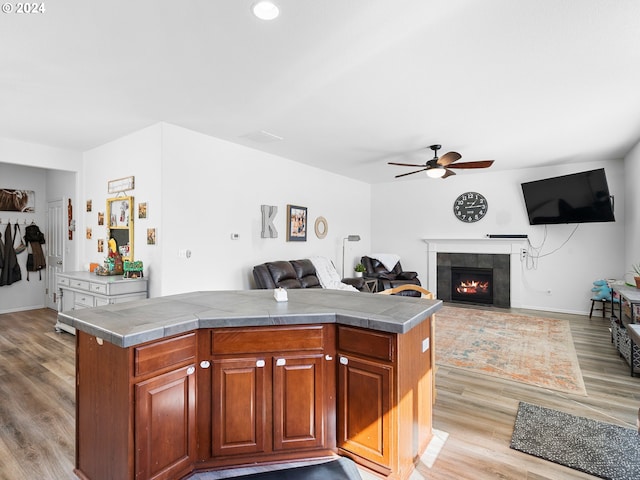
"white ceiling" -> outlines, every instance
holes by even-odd
[[[282,15],[273,22],[260,21],[250,14],[251,0],[113,0],[100,2],[81,0],[44,0],[46,11],[41,14],[0,14],[0,136],[81,151],[85,151],[161,120],[371,183],[388,181],[410,169],[386,165],[387,161],[423,163],[433,156],[425,147],[436,142],[463,155],[462,161],[496,159],[493,170],[562,163],[621,159],[640,138],[640,0],[276,0]],[[255,133],[265,131],[283,138],[275,142],[256,141]]]

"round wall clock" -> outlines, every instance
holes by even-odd
[[[488,203],[486,199],[483,195],[476,192],[467,192],[458,196],[453,205],[453,211],[456,217],[461,221],[468,223],[476,222],[482,219],[486,214],[488,207]]]

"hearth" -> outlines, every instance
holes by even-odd
[[[453,301],[488,304],[493,304],[493,268],[487,268],[457,267],[451,267],[451,300]]]

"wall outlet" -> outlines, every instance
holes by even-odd
[[[232,240],[238,240],[240,238],[239,233],[231,233],[230,237],[231,237]]]

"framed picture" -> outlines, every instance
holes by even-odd
[[[148,203],[144,202],[138,204],[138,218],[141,219],[146,219],[147,217],[147,204]]]
[[[31,190],[19,190],[3,188],[0,188],[0,211],[7,211],[31,213],[35,213],[35,192]]]
[[[148,228],[147,231],[147,244],[150,245],[155,245],[156,243],[156,229],[154,228]]]
[[[287,205],[287,221],[288,225],[287,232],[287,241],[306,241],[307,237],[307,208],[293,205]]]
[[[91,200],[87,200],[87,212],[90,212],[93,207],[93,202]]]
[[[98,225],[102,226],[103,224],[104,226],[104,216],[105,216],[104,212],[98,212]]]

